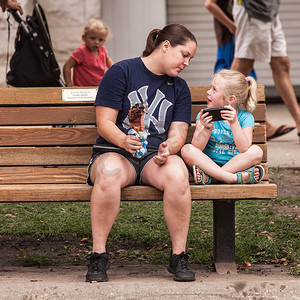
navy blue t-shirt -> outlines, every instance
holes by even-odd
[[[100,83],[95,102],[96,107],[98,105],[113,108],[119,110],[117,118],[116,124],[120,130],[127,134],[130,128],[128,118],[128,110],[137,103],[143,103],[145,107],[146,112],[144,120],[145,130],[147,137],[148,144],[147,148],[153,149],[157,149],[161,143],[167,139],[167,135],[171,122],[176,121],[191,123],[191,97],[189,89],[185,81],[178,77],[170,77],[166,75],[156,75],[147,69],[140,57],[118,62],[108,69]],[[100,136],[97,140],[97,144],[111,144]]]

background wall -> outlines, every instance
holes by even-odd
[[[155,28],[162,28],[166,25],[167,19],[166,4],[164,0],[112,0],[104,0],[102,3],[101,15],[106,24],[108,24],[111,29],[113,34],[113,38],[109,40],[106,44],[107,49],[115,61],[118,61],[127,58],[139,56],[142,54],[146,44],[146,39],[150,31]]]
[[[38,3],[40,3],[45,12],[56,58],[61,67],[62,67],[65,61],[74,49],[79,46],[81,42],[81,31],[84,24],[89,18],[99,18],[101,14],[101,2],[98,0],[67,0],[63,1],[55,0],[51,1],[43,0],[39,0]],[[1,41],[0,48],[0,86],[5,88],[5,71],[7,47],[7,13],[0,12],[0,37]],[[22,5],[24,12],[22,19],[26,19],[26,15],[32,15],[33,8],[36,2],[33,0],[18,0]],[[15,35],[18,25],[18,24],[11,16],[10,21],[13,25],[11,29],[10,42],[9,47],[10,57],[14,52],[14,41]]]
[[[205,0],[167,0],[168,23],[181,23],[187,26],[195,35],[198,41],[198,49],[196,55],[188,69],[184,70],[182,76],[187,80],[190,85],[205,84],[209,84],[212,75],[216,57],[217,44],[216,43],[212,16],[204,7]],[[300,45],[299,36],[300,20],[299,16],[300,8],[300,0],[281,0],[279,13],[285,35],[287,42],[287,48],[291,63],[291,78],[294,85],[300,85]],[[274,85],[270,68],[268,63],[256,62],[255,65],[258,77],[258,82],[265,85],[270,86]]]
[[[54,0],[50,1],[44,0],[38,0],[44,10],[47,20],[52,41],[54,52],[57,60],[62,70],[63,65],[72,52],[81,44],[81,37],[82,29],[87,20],[91,18],[102,18],[107,24],[111,30],[113,37],[106,44],[109,54],[115,62],[121,59],[137,56],[140,56],[145,46],[146,38],[151,29],[163,27],[166,23],[166,5],[165,0],[91,0]],[[7,44],[7,13],[0,12],[0,86],[5,87],[6,62]],[[22,5],[24,12],[22,17],[24,20],[26,15],[32,15],[33,8],[36,1],[32,0],[18,0]],[[14,39],[18,24],[11,16],[10,21],[13,25],[11,29],[9,48],[10,58],[14,51]]]
[[[205,0],[86,0],[38,0],[45,12],[50,30],[54,51],[58,62],[61,68],[68,57],[81,44],[81,30],[87,20],[91,18],[102,18],[112,30],[113,38],[106,43],[110,56],[116,61],[122,59],[141,55],[145,45],[146,38],[150,30],[156,27],[160,28],[169,23],[181,23],[187,26],[195,35],[199,44],[197,52],[189,67],[181,75],[190,85],[209,84],[213,71],[217,48],[213,26],[213,18],[204,7]],[[300,8],[300,0],[281,0],[280,15],[288,46],[288,53],[291,60],[291,78],[295,87],[300,87],[300,47],[299,36],[300,20],[299,16]],[[5,71],[7,47],[7,24],[6,20],[7,14],[0,11],[0,86],[5,88]],[[258,82],[273,87],[272,75],[268,64],[256,62],[255,67],[258,74]],[[19,0],[24,10],[23,19],[27,14],[31,15],[35,0]],[[14,38],[18,24],[11,18],[13,24],[9,47],[11,56],[14,51]]]

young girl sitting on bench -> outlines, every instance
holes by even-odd
[[[186,144],[181,151],[182,156],[189,167],[193,168],[194,179],[196,184],[209,184],[214,180],[229,183],[238,183],[242,184],[247,183],[253,184],[261,181],[264,176],[264,169],[260,164],[263,156],[263,152],[259,146],[252,144],[254,125],[254,118],[251,113],[256,108],[257,98],[257,85],[255,80],[251,77],[245,77],[241,72],[230,70],[220,70],[214,77],[210,88],[207,93],[207,108],[215,108],[224,107],[221,111],[221,121],[214,121],[212,115],[201,110],[196,119],[196,127],[191,144]],[[240,106],[244,106],[245,110],[239,108]]]

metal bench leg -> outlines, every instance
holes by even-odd
[[[216,270],[217,274],[237,274],[237,271],[235,261],[235,201],[218,201],[213,201],[214,225],[214,263]]]

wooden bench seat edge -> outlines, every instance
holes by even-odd
[[[13,185],[0,185],[0,202],[71,202],[90,201],[90,194],[92,189],[93,188],[85,184],[25,184]],[[202,200],[232,200],[255,199],[272,199],[277,197],[277,186],[268,182],[262,182],[254,185],[220,184],[216,184],[204,186],[194,185],[190,185],[191,193],[193,201]],[[147,186],[129,186],[121,190],[122,192],[121,201],[162,201],[162,192],[153,187]]]

